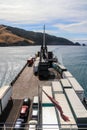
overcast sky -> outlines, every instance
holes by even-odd
[[[0,0],[0,24],[2,24],[19,27],[28,30],[38,31],[42,31],[44,23],[46,26],[46,32],[56,36],[63,37],[67,38],[71,40],[87,40],[87,0]]]

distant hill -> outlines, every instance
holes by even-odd
[[[26,30],[13,27],[2,25],[0,25],[0,46],[22,46],[37,45],[41,45],[43,41],[43,34],[41,33],[30,31],[26,31]],[[75,44],[71,41],[67,39],[59,37],[54,36],[47,34],[44,36],[46,37],[46,41],[47,45],[81,45],[79,44]]]

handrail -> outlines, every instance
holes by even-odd
[[[41,130],[43,129],[42,126],[43,128],[44,126],[44,130],[46,129],[50,130],[53,129],[58,130],[58,126],[59,128],[59,130],[63,130],[62,129],[60,126],[70,126],[70,128],[68,127],[68,130],[71,129],[69,130],[74,130],[75,128],[73,127],[77,124],[40,124],[39,126],[38,124],[35,130],[38,130],[36,129]],[[7,123],[0,123],[0,128],[3,128],[3,130],[7,130],[8,128],[13,129],[15,124],[16,123],[9,122],[5,122]],[[79,130],[82,129],[83,130],[87,130],[87,124],[78,124]],[[24,126],[23,128],[25,129],[26,127],[26,130],[30,129],[29,128],[29,123],[24,123],[25,128]],[[11,127],[11,125],[12,125],[12,126]],[[57,126],[57,127],[56,128],[56,126]],[[83,127],[80,127],[81,126]],[[32,129],[32,128],[31,127],[31,129]]]

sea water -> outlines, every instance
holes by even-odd
[[[48,51],[53,51],[53,52],[57,57],[60,63],[64,65],[72,74],[82,86],[84,88],[86,97],[87,97],[87,46],[48,46]],[[8,84],[12,81],[22,68],[25,64],[27,60],[30,56],[34,56],[36,52],[40,50],[40,46],[30,46],[26,47],[0,47],[0,87],[1,87]]]
[[[82,86],[84,88],[86,97],[87,97],[87,46],[61,46],[63,47],[59,47],[55,49],[55,53],[57,53],[57,56],[59,60],[72,74]]]

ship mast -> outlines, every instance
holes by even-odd
[[[43,31],[43,46],[45,47],[46,46],[45,39],[45,26],[44,24]]]

